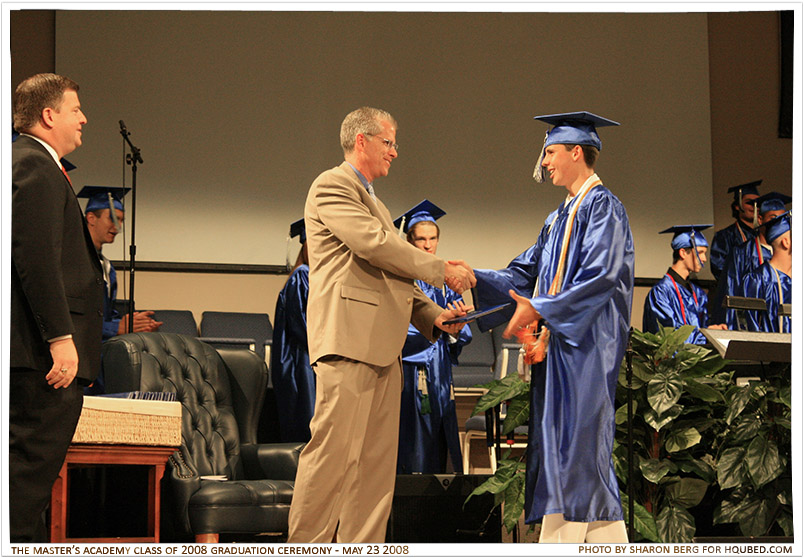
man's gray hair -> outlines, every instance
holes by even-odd
[[[386,121],[390,123],[396,130],[398,122],[386,111],[370,107],[362,107],[353,111],[346,116],[342,124],[340,134],[341,145],[345,154],[351,153],[354,149],[357,134],[376,135],[382,132],[381,122]]]

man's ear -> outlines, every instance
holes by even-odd
[[[52,128],[54,123],[53,114],[56,110],[50,107],[45,107],[42,111],[40,120],[45,128]]]
[[[572,150],[572,157],[573,161],[577,161],[583,159],[584,156],[582,147],[579,145],[575,145]]]
[[[86,216],[87,223],[88,225],[92,225],[94,226],[97,220],[97,216],[92,212],[87,212],[85,218]]]

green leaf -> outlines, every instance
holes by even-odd
[[[666,412],[677,404],[682,394],[683,383],[677,372],[665,372],[663,373],[658,373],[647,383],[647,396],[649,405],[660,415]]]
[[[655,360],[660,361],[669,358],[685,345],[685,342],[695,328],[689,325],[685,325],[675,329],[668,327],[661,327],[659,335],[661,340],[661,344],[654,354]]]
[[[516,475],[505,491],[503,513],[503,521],[508,533],[511,533],[518,523],[520,518],[523,514],[525,498],[525,492],[524,487],[525,481],[524,474]]]
[[[789,408],[791,408],[791,388],[789,385],[782,387],[779,391],[778,396],[780,401]]]
[[[698,399],[709,402],[717,402],[724,401],[724,399],[720,392],[711,386],[687,378],[684,382],[684,386],[687,392],[692,396]]]
[[[480,386],[488,389],[487,393],[480,397],[472,413],[473,416],[480,414],[491,408],[495,407],[504,401],[514,399],[518,394],[529,392],[529,384],[521,380],[517,374],[511,374],[506,376],[500,380],[495,380],[487,384]]]
[[[615,423],[618,425],[625,424],[627,423],[628,409],[628,405],[629,404],[625,403],[618,408],[615,413]],[[632,400],[631,405],[632,412],[635,416],[638,405],[636,400]]]
[[[684,349],[680,350],[670,359],[673,369],[683,372],[693,368],[703,357],[697,346],[693,345],[687,344]]]
[[[716,472],[714,468],[706,462],[700,459],[689,457],[689,458],[677,461],[678,466],[680,470],[686,473],[694,473],[710,484],[716,480]]]
[[[738,443],[747,441],[752,439],[759,434],[762,424],[762,420],[755,415],[739,416],[734,422],[730,430],[731,439],[729,440],[733,443]]]
[[[736,447],[725,450],[717,462],[717,477],[721,490],[739,486],[746,480],[745,461],[746,449],[741,447]]]
[[[644,413],[643,418],[654,430],[659,431],[665,426],[669,424],[680,415],[683,409],[682,405],[676,405],[670,409],[665,413],[660,415],[652,409],[650,409]]]
[[[487,493],[498,494],[504,493],[509,484],[511,483],[516,475],[519,468],[517,461],[507,460],[498,462],[498,467],[494,475],[485,481],[473,490],[465,500],[464,505],[474,496]]]
[[[640,458],[639,463],[639,468],[643,475],[648,481],[656,484],[669,473],[674,473],[677,468],[671,461],[665,459],[661,460],[657,459],[644,459]]]
[[[665,448],[670,453],[678,452],[693,446],[699,443],[701,439],[701,436],[697,429],[691,427],[684,430],[674,429],[667,434],[666,437]]]
[[[695,366],[686,372],[685,376],[689,378],[694,377],[712,376],[724,368],[729,362],[720,357],[716,352],[708,349],[704,349],[710,354],[701,358]]]
[[[730,395],[729,406],[725,419],[726,423],[730,425],[735,418],[744,410],[751,397],[754,387],[754,383],[750,383],[744,386],[732,388],[728,395]]]
[[[656,521],[657,529],[662,542],[669,543],[690,543],[695,533],[695,522],[693,517],[686,509],[670,505],[662,509],[657,516]]]
[[[515,428],[527,423],[529,418],[530,402],[530,397],[529,393],[523,393],[511,400],[507,407],[507,413],[503,425],[502,434],[504,435],[514,431]]]
[[[661,542],[654,517],[643,505],[635,501],[634,504],[634,527],[635,531],[648,541],[655,542]],[[626,493],[621,491],[620,495],[623,509],[626,515],[624,519],[628,520],[629,499]]]
[[[738,512],[738,520],[742,534],[745,536],[761,536],[765,534],[770,524],[772,517],[772,503],[758,494],[754,493],[748,499],[744,501]]]
[[[786,511],[782,510],[777,518],[776,523],[780,526],[783,531],[785,536],[793,536],[794,531],[793,522],[793,518],[792,514]]]
[[[784,470],[784,463],[780,456],[778,448],[774,441],[762,436],[758,436],[749,444],[746,455],[746,465],[751,479],[756,487],[761,487],[781,475]]]
[[[689,508],[698,505],[702,500],[710,484],[702,479],[688,478],[681,478],[680,480],[670,483],[665,486],[665,494],[671,505],[683,508]]]
[[[748,487],[743,486],[733,491],[725,497],[715,509],[713,515],[713,524],[731,523],[735,523],[739,520],[739,516],[741,509],[750,493]]]

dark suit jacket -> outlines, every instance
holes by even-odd
[[[103,279],[100,263],[78,202],[69,182],[47,150],[38,141],[22,135],[13,145],[11,310],[10,315],[10,366],[48,371],[52,366],[48,340],[71,333],[79,356],[78,378],[90,381],[94,380],[100,368],[102,328]]]

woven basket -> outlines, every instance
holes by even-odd
[[[82,411],[72,442],[77,443],[142,445],[157,446],[179,446],[181,442],[181,404],[176,401],[154,401],[85,396]]]

